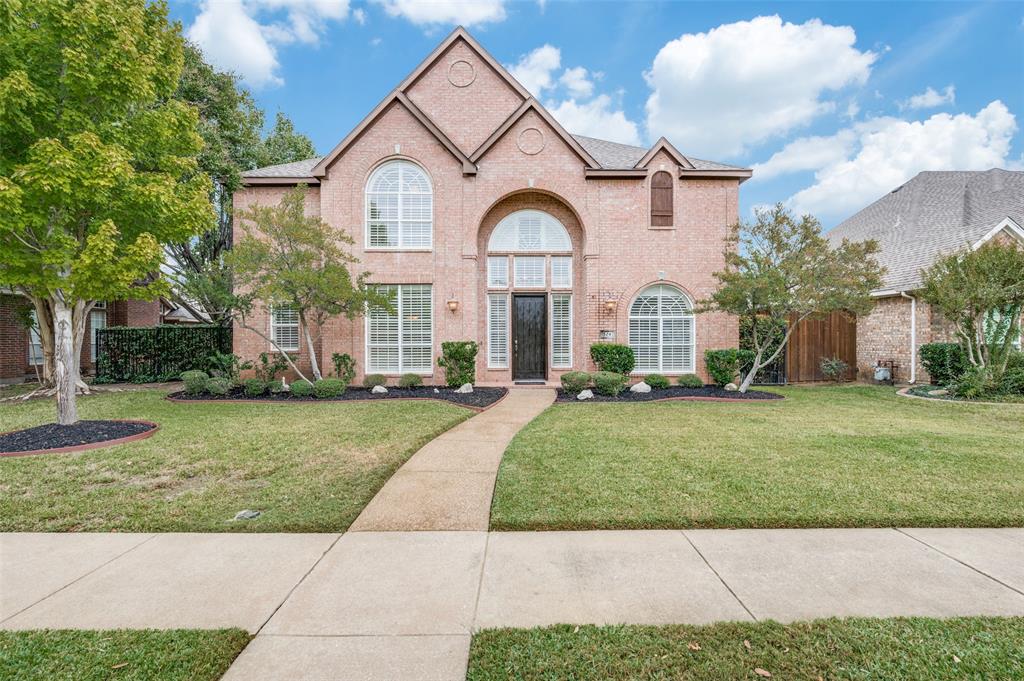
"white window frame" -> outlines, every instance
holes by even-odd
[[[526,209],[511,213],[501,220],[496,226],[488,240],[488,252],[545,253],[570,253],[572,249],[572,240],[564,225],[553,216],[543,211],[532,209]],[[522,246],[521,226],[524,221],[535,221],[539,222],[538,244],[531,246]]]
[[[432,182],[429,175],[424,168],[414,162],[404,159],[393,159],[379,165],[370,175],[364,188],[364,229],[365,249],[369,251],[431,251],[433,247],[434,209]],[[372,245],[370,230],[371,219],[370,212],[372,195],[392,195],[397,196],[397,218],[398,226],[397,243],[393,245]],[[428,196],[430,200],[429,233],[429,243],[410,246],[404,244],[403,239],[405,232],[403,227],[406,222],[423,222],[423,220],[415,220],[404,217],[404,202],[403,197],[407,195]],[[394,192],[371,191],[371,187],[377,176],[387,168],[395,165],[399,166],[399,189]],[[423,175],[429,190],[425,193],[401,191],[402,177],[406,168],[413,168]]]
[[[488,288],[501,289],[507,289],[510,283],[509,278],[509,260],[508,256],[488,256],[487,261],[487,274]],[[497,272],[499,268],[503,268],[503,272]],[[504,276],[497,276],[500,274]]]
[[[551,288],[559,290],[569,290],[573,288],[573,267],[572,256],[562,256],[556,255],[550,257],[551,281]],[[565,281],[561,282],[556,278],[555,271],[555,265],[556,261],[567,265],[567,277]]]
[[[488,353],[487,360],[489,369],[509,369],[511,353],[510,349],[511,325],[510,299],[508,293],[493,293],[488,295],[487,304],[487,333]],[[494,343],[495,327],[494,328],[495,315],[493,301],[501,299],[504,304],[504,341],[503,346]],[[503,358],[495,356],[495,350],[502,350]]]
[[[106,302],[97,302],[90,311],[89,315],[90,337],[90,357],[92,362],[95,363],[97,358],[97,330],[107,327],[107,307]],[[93,319],[99,317],[99,313],[102,313],[103,322],[103,326],[99,327],[93,324]]]
[[[286,305],[272,305],[270,309],[269,319],[270,325],[269,329],[270,333],[270,337],[280,350],[291,353],[295,353],[299,352],[301,344],[301,335],[300,322],[297,310],[294,310],[295,316],[295,321],[282,322],[278,320],[278,313],[280,312],[293,310],[292,306]],[[287,329],[290,328],[295,328],[295,346],[285,345],[279,341],[277,333],[279,329]]]
[[[545,289],[547,286],[547,257],[543,255],[517,255],[513,257],[513,277],[515,289]],[[527,282],[521,281],[520,276],[519,263],[535,263],[531,270],[536,271],[536,262],[540,260],[539,274],[540,272],[540,282]]]
[[[555,369],[571,369],[573,365],[573,297],[571,293],[553,293],[549,295],[549,322],[550,368]],[[567,340],[568,354],[567,362],[562,363],[556,362],[554,354],[555,338],[555,318],[554,307],[556,298],[564,298],[568,300],[568,336]]]
[[[39,366],[43,364],[43,350],[39,324],[34,308],[30,313],[33,324],[29,331],[28,362],[29,366]]]
[[[391,344],[371,343],[370,325],[371,321],[369,313],[364,320],[364,345],[367,373],[379,373],[387,375],[400,375],[406,373],[414,373],[426,376],[433,374],[434,328],[435,315],[434,310],[434,290],[432,284],[391,284],[379,286],[380,290],[384,291],[395,290],[393,305],[396,312],[387,314],[397,316],[396,336],[398,361],[397,368],[380,368],[376,365],[371,364],[370,347],[391,347]],[[415,286],[422,286],[428,289],[429,312],[430,320],[429,342],[417,347],[429,347],[430,363],[428,367],[411,367],[406,365],[404,354],[404,347],[409,344],[403,344],[404,302],[404,289]]]
[[[629,346],[635,350],[635,343],[632,333],[634,320],[657,321],[657,335],[658,361],[656,368],[636,368],[633,373],[642,375],[651,373],[678,374],[695,373],[697,336],[696,319],[693,313],[693,302],[687,294],[677,287],[670,284],[655,284],[642,288],[630,303],[627,326],[627,341]],[[681,368],[666,369],[664,361],[664,329],[666,320],[677,320],[690,321],[691,341],[689,345],[689,364]],[[662,296],[659,290],[659,300],[658,313],[654,315],[640,315],[634,314],[633,310],[636,300],[655,287],[671,289],[680,295],[687,305],[690,314],[678,315],[663,315],[660,300]]]

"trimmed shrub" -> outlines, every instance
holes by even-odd
[[[596,343],[591,345],[590,350],[591,357],[601,371],[629,375],[635,367],[635,356],[633,351],[628,345],[611,343]]]
[[[332,361],[335,377],[343,381],[347,387],[353,381],[356,374],[356,360],[346,353],[332,353]]]
[[[616,396],[624,390],[627,382],[627,377],[621,374],[613,372],[600,371],[593,374],[593,380],[596,391],[600,394],[610,396]]]
[[[590,374],[582,371],[573,371],[563,374],[560,379],[563,388],[567,393],[577,394],[588,387],[590,385],[592,378]]]
[[[467,383],[475,384],[475,376],[476,356],[478,352],[478,344],[474,341],[451,341],[442,343],[442,356],[438,358],[438,365],[445,369],[447,387],[457,388]]]
[[[837,357],[830,358],[822,358],[820,364],[822,372],[828,380],[835,382],[843,382],[846,378],[849,366],[845,361]]]
[[[252,378],[244,380],[243,384],[243,389],[246,396],[255,397],[262,396],[268,392],[268,386],[267,382],[259,378]]]
[[[410,388],[422,386],[423,382],[422,378],[419,374],[413,373],[404,373],[399,379],[398,386],[404,388]]]
[[[208,372],[211,376],[225,378],[229,380],[233,383],[237,383],[242,370],[252,369],[253,365],[251,361],[244,361],[238,356],[233,353],[217,353],[206,358]]]
[[[227,395],[230,391],[233,384],[230,379],[223,377],[213,377],[208,380],[206,389],[209,394],[221,396]]]
[[[369,374],[364,377],[363,386],[368,389],[378,386],[384,386],[388,379],[382,374]]]
[[[959,377],[950,387],[950,392],[957,397],[965,399],[980,399],[993,395],[997,390],[988,372],[978,367],[972,366]]]
[[[661,374],[654,373],[652,374],[647,374],[644,378],[644,382],[652,388],[652,390],[663,390],[670,387],[670,382],[668,378]]]
[[[322,378],[315,381],[313,385],[313,392],[316,398],[333,398],[338,397],[344,393],[347,386],[344,381],[338,378]]]
[[[277,375],[288,368],[287,360],[280,354],[275,352],[273,356],[265,352],[259,354],[259,362],[253,366],[254,371],[256,378],[263,380],[267,384],[274,382]]]
[[[734,348],[705,351],[705,363],[712,381],[720,387],[732,382],[744,371],[749,369],[752,365],[755,352],[748,350],[742,350]]]
[[[938,385],[951,385],[967,371],[969,365],[963,348],[957,343],[929,343],[922,345],[919,349],[919,355],[924,366],[931,378],[932,383]]]
[[[1004,394],[1013,395],[1024,395],[1024,352],[1018,351],[1013,351],[1008,359],[1006,368],[999,385],[999,391]]]
[[[678,377],[677,382],[679,386],[686,388],[694,389],[703,388],[704,386],[703,380],[698,376],[694,374],[684,374]]]
[[[313,384],[305,380],[300,380],[293,382],[290,386],[290,390],[291,394],[300,397],[306,397],[313,394]]]
[[[183,382],[185,393],[192,395],[197,395],[207,391],[207,384],[209,377],[205,372],[196,370],[189,370],[181,373],[180,377]]]

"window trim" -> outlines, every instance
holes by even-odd
[[[434,326],[435,318],[434,289],[432,283],[409,283],[407,284],[380,284],[379,288],[394,288],[396,292],[394,308],[397,322],[396,333],[398,359],[397,370],[380,370],[370,366],[370,326],[371,320],[369,314],[364,315],[364,353],[366,373],[378,373],[388,376],[399,376],[405,373],[413,373],[423,376],[432,376],[434,369],[434,353],[435,331]],[[430,313],[429,354],[431,358],[429,369],[410,369],[404,366],[403,358],[402,327],[404,302],[402,292],[403,287],[422,286],[427,287],[429,293]],[[392,347],[379,343],[374,343],[373,347]]]
[[[696,316],[693,311],[694,305],[692,298],[683,290],[677,286],[667,283],[657,283],[644,286],[633,296],[627,311],[627,345],[633,349],[634,345],[632,334],[632,321],[637,320],[656,320],[658,333],[658,360],[656,368],[634,368],[633,374],[642,375],[657,373],[672,375],[682,375],[696,372],[697,333]],[[664,323],[666,319],[689,321],[691,325],[690,364],[680,369],[665,370],[664,365]],[[639,298],[646,292],[656,287],[670,288],[677,292],[684,300],[689,310],[688,314],[673,316],[662,315],[659,293],[659,310],[656,316],[637,315],[633,313],[633,308]]]
[[[504,370],[511,368],[511,322],[510,297],[508,293],[487,293],[487,330],[486,334],[487,340],[487,368]],[[505,325],[504,362],[495,362],[492,357],[492,351],[496,346],[492,344],[492,322],[494,318],[492,302],[495,299],[503,299],[505,307],[504,321]]]
[[[301,322],[297,309],[295,312],[295,323],[282,323],[276,320],[278,311],[294,309],[291,305],[271,305],[269,312],[269,328],[272,345],[276,345],[279,350],[291,354],[296,354],[300,352],[301,344]],[[296,331],[296,340],[295,347],[285,346],[280,343],[276,335],[277,328],[292,328],[293,326]]]
[[[90,358],[92,363],[95,364],[97,360],[97,331],[103,328],[107,328],[108,316],[106,302],[100,308],[98,302],[89,313],[88,321],[90,332]],[[93,324],[94,314],[97,318],[102,312],[103,322],[103,326],[98,327]]]
[[[385,161],[376,166],[369,175],[364,186],[364,250],[368,251],[393,252],[432,252],[434,247],[434,239],[435,213],[433,184],[429,174],[423,166],[409,159],[403,158],[393,158]],[[403,194],[401,190],[394,192],[379,192],[370,190],[371,183],[377,175],[390,165],[411,166],[419,169],[426,181],[430,191],[426,194],[420,193],[405,192],[411,195],[430,197],[430,244],[425,246],[406,246],[402,244],[403,231],[402,226],[405,221],[402,216]],[[395,246],[376,246],[371,244],[370,229],[370,194],[383,194],[394,195],[398,197],[398,234],[397,238],[398,242]],[[399,188],[401,185],[401,168],[399,174]]]
[[[573,258],[571,255],[553,255],[549,257],[551,274],[550,280],[552,290],[568,291],[573,289],[573,277],[574,273]],[[562,260],[568,263],[568,281],[563,285],[558,284],[555,277],[555,260]]]
[[[573,325],[574,321],[573,296],[572,292],[553,292],[548,295],[549,301],[549,326],[548,333],[550,340],[549,345],[551,349],[549,355],[550,369],[557,370],[573,369]],[[554,301],[556,297],[564,298],[568,299],[568,361],[564,364],[556,363],[554,356],[555,335],[554,330]]]
[[[487,287],[490,289],[508,289],[510,286],[510,276],[509,257],[506,255],[487,255]],[[492,262],[498,261],[504,262],[504,283],[496,283],[492,278]]]
[[[547,275],[548,265],[548,255],[515,255],[512,259],[512,280],[515,289],[524,290],[543,290],[547,289],[548,283]],[[541,274],[541,280],[539,284],[534,283],[530,284],[519,282],[519,269],[515,266],[520,260],[524,261],[542,261],[540,270]]]
[[[521,209],[508,214],[497,223],[488,238],[487,253],[534,254],[569,254],[573,251],[572,237],[567,229],[556,217],[545,211],[537,209]],[[564,236],[569,245],[565,248],[549,248],[547,244],[541,243],[539,248],[525,249],[518,247],[518,240],[515,248],[500,248],[501,244],[496,244],[495,239],[500,232],[506,229],[514,228],[518,237],[520,224],[519,219],[534,216],[541,220],[544,231],[557,227]]]
[[[32,319],[32,326],[29,330],[28,355],[28,366],[42,366],[44,362],[42,341],[35,309],[33,309],[29,312]],[[38,345],[38,356],[33,350]]]

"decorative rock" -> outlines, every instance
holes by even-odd
[[[738,386],[734,383],[729,383],[723,387],[725,391],[733,392],[738,391]]]
[[[630,387],[630,392],[635,393],[649,393],[652,389],[650,385],[642,381],[636,384],[635,384]]]
[[[437,388],[434,388],[433,391],[435,394],[439,394],[440,392],[441,391]]]
[[[259,511],[249,510],[247,509],[237,512],[233,520],[235,521],[244,520],[249,520],[258,518],[262,513]]]
[[[583,389],[577,396],[577,400],[583,400],[592,399],[594,396],[593,392],[589,389]]]
[[[388,391],[386,387],[379,385],[375,385],[371,390],[371,394],[386,394]]]
[[[469,393],[473,393],[473,387],[471,383],[466,383],[454,391],[456,393],[465,394]]]
[[[934,389],[936,390],[931,390],[926,393],[930,396],[945,396],[949,394],[949,391],[946,389]]]

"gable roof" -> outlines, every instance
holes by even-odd
[[[852,241],[877,240],[881,248],[878,259],[887,271],[883,277],[883,288],[878,292],[915,290],[921,286],[921,270],[927,268],[940,256],[966,248],[976,247],[1004,229],[1024,238],[1024,172],[992,169],[985,171],[924,171],[844,221],[825,235],[835,244],[846,238]]]
[[[471,159],[474,163],[480,160],[493,145],[519,120],[528,112],[532,111],[541,117],[590,168],[599,168],[600,164],[573,136],[566,132],[553,116],[531,96],[500,126],[473,152]]]

